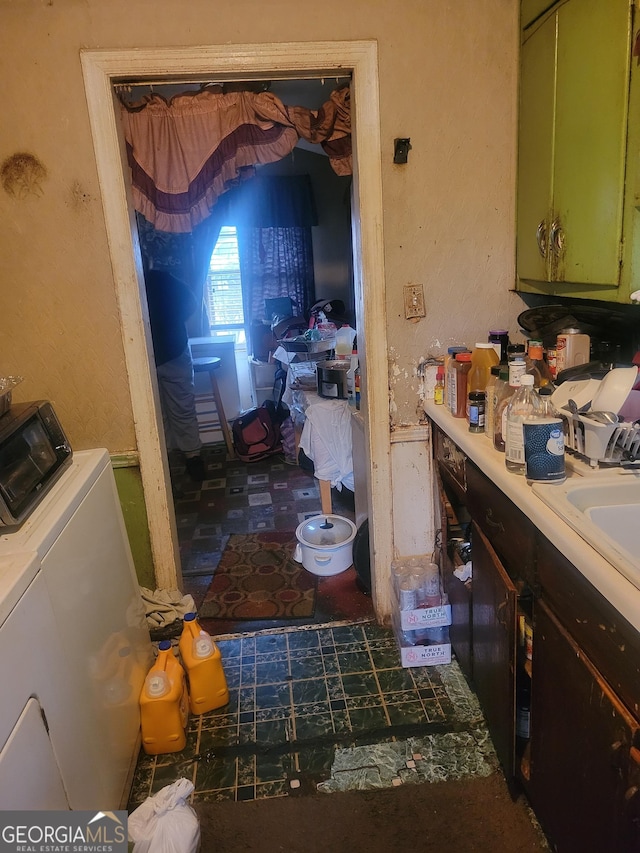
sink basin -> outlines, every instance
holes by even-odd
[[[640,589],[640,474],[630,473],[602,477],[570,479],[559,485],[538,483],[532,485],[533,492],[632,583]]]

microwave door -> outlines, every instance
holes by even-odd
[[[12,510],[16,509],[32,491],[40,480],[39,470],[30,457],[27,456],[1,471],[2,483],[2,490]]]
[[[55,453],[47,443],[46,435],[39,420],[34,419],[18,434],[5,445],[0,454],[0,490],[11,513],[16,516],[28,502],[33,493],[45,479],[47,473],[56,463]]]
[[[25,440],[29,446],[29,459],[39,473],[39,480],[42,481],[57,461],[56,455],[40,421],[34,419],[28,426],[24,434]]]

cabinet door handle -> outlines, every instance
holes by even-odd
[[[546,259],[547,253],[547,238],[546,223],[544,219],[539,224],[536,233],[536,239],[539,252],[542,258]]]
[[[610,756],[611,767],[617,770],[621,770],[625,765],[628,757],[628,753],[622,741],[617,741],[611,745]]]
[[[627,818],[637,824],[640,822],[640,791],[636,786],[632,786],[624,793],[624,805]]]
[[[558,257],[564,253],[565,247],[565,236],[559,218],[555,218],[551,225],[550,237],[549,241],[551,250]]]
[[[496,611],[496,619],[498,623],[503,627],[507,627],[507,614],[506,609],[509,603],[509,599],[505,599],[497,606]]]
[[[502,521],[494,521],[492,517],[493,513],[492,507],[486,510],[485,517],[486,521],[489,526],[500,531],[500,532],[504,533],[504,527]]]

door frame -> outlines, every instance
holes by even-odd
[[[387,357],[380,128],[377,41],[364,41],[213,45],[183,48],[161,48],[81,50],[81,60],[117,299],[120,311],[124,348],[157,588],[181,588],[182,583],[174,509],[157,392],[138,238],[130,191],[124,142],[113,87],[114,83],[147,79],[205,79],[212,82],[282,78],[326,77],[352,75],[352,132],[354,160],[352,218],[355,304],[359,351],[362,357],[362,405],[368,461],[367,494],[372,561],[372,597],[379,620],[391,613],[388,567],[393,557],[393,514],[391,480],[389,395]]]

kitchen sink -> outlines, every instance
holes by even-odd
[[[561,484],[533,483],[532,491],[634,585],[640,589],[640,473],[626,473],[592,478],[571,478]]]

